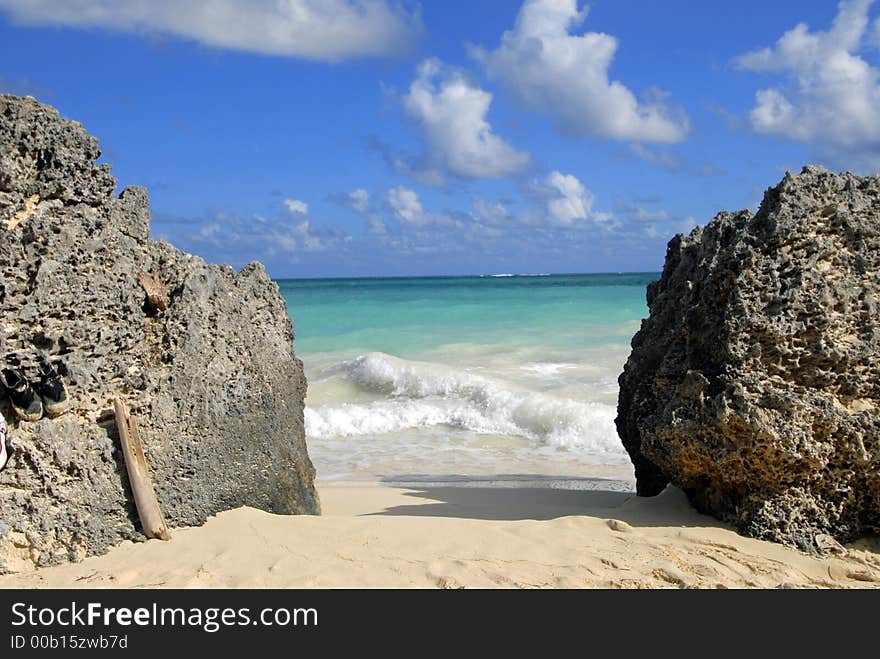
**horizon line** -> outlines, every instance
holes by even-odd
[[[662,274],[662,270],[652,270],[648,271],[581,272],[553,273],[497,273],[463,274],[425,275],[379,275],[357,276],[275,277],[269,277],[274,281],[315,281],[338,280],[403,279],[440,279],[463,278],[495,278],[499,279],[512,278],[528,278],[551,277],[596,275],[611,275],[615,276],[632,275],[657,275]]]

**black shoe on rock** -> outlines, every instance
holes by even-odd
[[[6,389],[14,410],[18,417],[25,421],[36,421],[43,417],[43,405],[41,400],[35,393],[32,387],[19,371],[11,368],[5,368],[0,373],[3,385]]]
[[[69,399],[66,386],[56,369],[45,359],[40,360],[39,380],[34,386],[36,393],[40,396],[46,415],[52,418],[56,417],[66,412],[69,406]]]

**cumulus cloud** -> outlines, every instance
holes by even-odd
[[[157,33],[190,39],[208,46],[274,55],[292,56],[325,61],[337,61],[350,58],[393,55],[411,48],[423,29],[418,11],[409,11],[396,0],[125,0],[0,0],[0,5],[17,23],[79,27],[99,27],[122,31]]]
[[[309,208],[308,204],[302,201],[294,199],[285,199],[284,204],[287,209],[290,213],[296,214],[300,214],[304,215],[308,213]]]
[[[553,171],[546,179],[544,184],[550,193],[547,203],[548,213],[553,220],[560,224],[571,224],[579,220],[584,220],[588,218],[592,209],[595,199],[594,195],[584,186],[578,178],[572,175],[564,175],[557,171]]]
[[[622,140],[669,143],[682,141],[689,131],[689,120],[683,111],[671,109],[665,102],[666,94],[655,89],[649,91],[641,101],[621,82],[609,80],[609,70],[618,46],[617,38],[607,34],[594,32],[582,34],[573,33],[586,19],[588,8],[578,9],[578,0],[526,0],[518,15],[514,28],[502,35],[500,47],[492,51],[474,47],[471,53],[484,67],[489,78],[500,81],[510,95],[526,108],[553,117],[559,129],[566,134]]]
[[[405,224],[416,226],[421,226],[426,224],[430,221],[430,217],[424,212],[418,193],[404,186],[398,186],[389,190],[387,196],[388,204],[395,218]]]
[[[541,220],[553,225],[570,227],[592,223],[600,224],[607,223],[610,227],[613,223],[613,216],[607,213],[592,211],[596,200],[593,193],[574,175],[554,171],[542,179],[532,183],[532,194],[544,203],[544,214]]]
[[[492,202],[477,196],[472,199],[471,218],[488,226],[579,230],[600,227],[605,230],[618,228],[619,224],[611,213],[595,210],[596,197],[577,176],[554,170],[545,176],[523,184],[522,191],[524,195],[518,208],[512,200]]]
[[[395,216],[402,221],[412,224],[421,224],[420,219],[423,215],[423,210],[419,196],[415,191],[403,186],[399,186],[389,190],[387,196],[389,204]]]
[[[352,210],[360,214],[367,214],[372,208],[372,197],[368,191],[362,188],[358,188],[350,192],[334,193],[327,195],[326,201],[339,205]]]
[[[880,166],[880,69],[872,66],[857,53],[866,45],[869,26],[868,12],[874,0],[844,0],[839,3],[837,15],[829,31],[811,31],[808,25],[801,23],[782,35],[773,46],[746,53],[734,61],[741,70],[782,75],[788,87],[767,87],[756,92],[756,103],[749,116],[753,131],[813,144],[836,159],[856,158]]]
[[[470,81],[460,72],[449,69],[436,59],[428,59],[420,65],[417,76],[403,99],[405,113],[421,127],[424,151],[419,162],[414,165],[407,164],[402,168],[421,173],[419,181],[428,184],[443,182],[446,173],[466,179],[499,178],[520,172],[529,164],[530,154],[518,151],[494,133],[486,118],[492,102],[492,95]]]

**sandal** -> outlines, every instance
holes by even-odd
[[[7,368],[0,371],[2,378],[2,384],[6,388],[14,410],[18,417],[25,421],[38,421],[43,415],[43,405],[41,399],[37,396],[29,383],[18,370]]]

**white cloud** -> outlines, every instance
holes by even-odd
[[[370,194],[365,190],[359,188],[348,194],[348,204],[355,210],[362,213],[368,211],[370,200]]]
[[[528,165],[530,157],[527,153],[518,151],[494,133],[486,118],[492,101],[492,95],[469,81],[459,72],[448,69],[438,59],[429,59],[422,63],[414,80],[403,100],[406,113],[418,123],[422,129],[424,146],[423,163],[415,169],[424,170],[421,181],[439,183],[447,172],[459,177],[472,179],[504,177],[520,171]]]
[[[509,219],[511,215],[510,211],[506,205],[500,202],[493,203],[485,200],[479,197],[474,197],[472,204],[472,212],[474,217],[479,221],[487,224],[494,225],[500,224]]]
[[[0,8],[5,9],[15,21],[27,24],[46,24],[79,27],[102,27],[116,30],[165,34],[191,39],[208,46],[267,54],[293,56],[317,60],[334,61],[357,57],[393,55],[410,48],[423,30],[418,12],[407,12],[397,0],[127,0],[0,0]]]
[[[856,53],[864,46],[869,23],[868,11],[874,0],[843,0],[839,5],[838,13],[829,32],[813,31],[804,23],[799,24],[779,38],[774,46],[747,53],[734,60],[739,69],[757,72],[781,74],[787,78],[788,88],[770,87],[756,92],[756,104],[750,114],[751,126],[756,132],[814,144],[834,156],[863,158],[869,162],[880,164],[880,71]]]
[[[552,191],[553,195],[547,202],[547,207],[550,217],[560,224],[571,224],[578,220],[586,220],[589,216],[596,198],[581,182],[578,178],[572,175],[564,175],[557,171],[553,171],[544,182],[548,190]]]
[[[532,190],[535,196],[544,202],[544,221],[557,226],[565,227],[582,226],[589,223],[613,225],[613,216],[607,213],[592,211],[596,200],[592,192],[574,175],[553,171],[543,179],[533,183]]]
[[[531,181],[523,188],[525,204],[517,208],[511,208],[511,202],[491,202],[477,196],[473,200],[470,215],[475,221],[487,227],[501,227],[555,230],[576,230],[599,227],[603,230],[617,230],[621,225],[612,213],[595,210],[596,196],[575,176],[554,170],[545,177]]]
[[[427,219],[424,213],[422,205],[418,194],[414,191],[403,186],[399,186],[388,191],[387,199],[394,215],[398,220],[407,224],[419,226],[427,223]]]
[[[586,19],[588,8],[578,9],[578,0],[526,0],[519,13],[514,29],[503,33],[499,47],[494,52],[472,47],[473,56],[483,64],[488,75],[502,83],[510,95],[528,109],[552,116],[560,130],[567,134],[622,140],[671,143],[682,141],[689,131],[689,121],[683,112],[671,110],[664,102],[665,93],[652,89],[641,102],[622,82],[609,80],[609,69],[618,46],[617,38],[603,33],[572,34]]]
[[[284,204],[287,209],[290,213],[296,214],[300,214],[304,215],[308,213],[309,208],[308,204],[302,201],[294,199],[285,199]]]
[[[474,194],[469,208],[433,208],[414,190],[402,185],[389,189],[383,197],[382,215],[377,211],[368,213],[367,240],[377,249],[384,249],[404,257],[443,253],[504,256],[513,253],[533,254],[537,252],[550,253],[581,244],[585,249],[596,249],[598,245],[617,245],[626,240],[643,241],[649,218],[663,221],[661,226],[650,231],[668,232],[666,225],[673,221],[666,213],[646,215],[643,222],[626,227],[611,213],[598,210],[596,198],[576,176],[553,170],[547,175],[529,182],[522,182],[521,195],[493,200]]]
[[[210,245],[219,254],[238,261],[243,254],[249,255],[247,259],[283,256],[291,257],[308,252],[321,252],[341,247],[352,239],[340,229],[330,226],[314,227],[309,219],[301,218],[295,221],[289,214],[281,213],[272,216],[256,215],[244,217],[219,211],[211,217],[210,221],[191,233],[187,238],[197,245]],[[285,200],[285,206],[290,206],[286,202],[295,200]],[[298,216],[300,211],[294,211]]]
[[[302,242],[304,252],[310,252],[325,251],[333,244],[333,240],[324,240],[320,237],[314,234],[311,229],[311,225],[309,220],[305,220],[295,226],[295,231]]]
[[[388,232],[387,226],[381,216],[377,214],[372,214],[369,218],[367,229],[368,233],[379,236],[385,236]]]
[[[361,214],[366,216],[367,221],[366,232],[380,238],[388,235],[388,228],[381,214],[371,205],[372,197],[368,191],[361,187],[347,194],[334,196],[335,198],[346,206]],[[401,187],[388,192],[388,204],[393,210],[395,202],[404,213],[416,212],[416,207],[411,205],[408,212],[407,202],[412,203],[412,196],[415,196],[417,212],[421,214],[421,207],[416,193]]]

